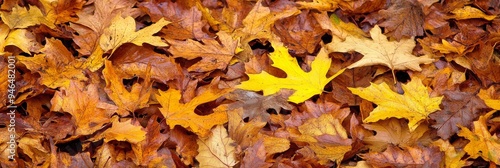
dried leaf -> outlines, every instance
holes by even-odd
[[[227,131],[223,126],[219,125],[212,129],[212,135],[206,139],[198,139],[197,142],[199,146],[199,154],[195,157],[200,163],[200,167],[216,168],[223,167],[231,167],[237,164],[238,162],[235,157],[235,150],[234,141],[228,136]]]

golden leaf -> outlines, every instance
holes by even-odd
[[[30,5],[28,11],[25,7],[15,6],[10,13],[8,12],[0,12],[0,15],[4,23],[9,26],[10,29],[25,28],[36,25],[41,24],[43,24],[51,28],[55,28],[55,26],[52,22],[48,21],[39,8],[35,6]]]
[[[473,131],[471,131],[467,128],[461,126],[461,130],[457,135],[464,137],[470,141],[463,149],[472,158],[482,157],[484,160],[493,162],[498,165],[500,164],[500,155],[498,151],[500,151],[500,140],[497,135],[493,135],[488,131],[488,127],[486,123],[487,121],[496,110],[494,110],[482,116],[476,121],[473,122]]]
[[[221,125],[219,125],[212,129],[212,134],[206,139],[198,139],[197,142],[199,146],[198,150],[199,154],[196,157],[199,163],[199,167],[215,168],[228,167],[228,168],[234,166],[239,161],[236,161],[234,140],[229,137],[226,129]]]
[[[112,140],[122,141],[126,141],[132,143],[132,144],[136,144],[142,141],[146,138],[146,133],[140,125],[132,124],[131,121],[133,120],[128,120],[123,122],[119,122],[117,118],[113,123],[111,128],[107,130],[103,133],[105,138],[104,139],[105,142],[108,142]]]
[[[281,69],[287,73],[287,78],[278,78],[264,71],[259,74],[248,74],[249,80],[241,83],[237,88],[255,91],[263,91],[264,96],[267,96],[276,93],[281,89],[292,89],[296,91],[287,99],[294,103],[301,103],[313,96],[322,93],[325,85],[331,81],[334,78],[342,73],[344,69],[339,71],[331,77],[326,78],[326,74],[330,68],[331,60],[326,52],[322,48],[311,65],[311,71],[307,72],[303,71],[298,64],[296,59],[289,54],[287,48],[282,46],[278,46],[273,53],[270,54],[270,57],[273,62],[272,66]]]
[[[405,118],[409,120],[408,124],[410,131],[414,131],[423,120],[426,119],[429,114],[441,109],[438,107],[443,97],[430,97],[426,87],[422,83],[420,79],[416,78],[411,80],[408,84],[402,86],[404,91],[404,95],[399,94],[391,90],[389,86],[385,83],[377,84],[372,83],[368,88],[348,88],[352,93],[361,97],[378,105],[378,107],[373,110],[368,117],[363,120],[364,123],[374,122],[388,118]]]

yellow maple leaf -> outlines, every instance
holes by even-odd
[[[358,36],[347,36],[343,42],[340,38],[333,38],[333,42],[326,46],[329,51],[344,52],[355,51],[363,54],[363,58],[347,67],[349,69],[363,66],[382,65],[389,67],[391,69],[394,77],[394,70],[404,70],[408,69],[416,71],[421,71],[420,64],[425,64],[432,63],[434,59],[426,57],[428,56],[417,57],[412,54],[412,51],[415,46],[415,42],[413,37],[409,39],[402,39],[399,41],[389,41],[386,36],[382,34],[379,26],[375,24],[375,27],[370,30],[371,39]]]
[[[462,157],[466,154],[465,152],[460,150],[456,150],[454,146],[449,143],[451,142],[447,141],[444,141],[443,139],[439,139],[431,143],[435,146],[439,147],[441,151],[443,151],[445,154],[445,160],[444,165],[445,163],[446,168],[456,168],[461,167],[468,166],[468,163],[465,161],[467,160],[462,160]]]
[[[190,101],[184,104],[179,102],[181,99],[181,92],[174,89],[170,89],[166,91],[159,91],[156,97],[161,105],[160,111],[166,119],[166,123],[173,129],[177,124],[185,128],[189,129],[202,137],[206,137],[210,132],[210,130],[213,126],[225,123],[228,121],[227,114],[226,115],[227,106],[223,105],[216,108],[212,114],[200,116],[194,112],[195,109],[198,105],[212,101],[233,90],[232,88],[224,89],[221,90],[217,88],[218,79],[214,79],[214,81],[210,84],[209,89],[198,95]]]
[[[434,112],[440,110],[439,106],[443,97],[430,97],[426,87],[422,84],[421,79],[415,78],[405,85],[402,86],[404,93],[403,95],[397,93],[391,90],[391,89],[386,83],[376,84],[372,83],[368,88],[348,88],[352,93],[361,97],[378,105],[363,122],[367,123],[394,117],[395,118],[405,118],[409,120],[408,124],[410,131],[414,131],[418,126],[422,120],[426,119],[429,114]]]
[[[119,46],[125,43],[132,43],[141,47],[143,43],[147,43],[156,46],[168,46],[168,44],[162,41],[160,37],[152,35],[161,30],[161,28],[165,26],[170,23],[162,18],[157,22],[153,24],[138,31],[136,31],[136,24],[134,19],[130,16],[123,18],[118,15],[112,20],[112,23],[109,27],[105,29],[103,34],[101,35],[99,43],[101,47],[104,51],[112,50],[113,53]]]
[[[486,123],[487,121],[496,110],[494,110],[482,116],[476,121],[473,122],[473,131],[471,131],[467,128],[461,126],[461,130],[457,135],[464,137],[470,141],[463,149],[472,158],[482,157],[485,161],[491,161],[498,165],[500,164],[500,153],[497,151],[500,151],[500,140],[497,135],[493,135],[488,131],[488,127]]]
[[[289,54],[287,48],[283,46],[274,47],[275,51],[269,56],[273,62],[272,66],[281,69],[287,73],[287,78],[278,78],[264,71],[259,74],[248,74],[249,80],[241,83],[237,88],[255,91],[263,91],[264,96],[267,96],[276,93],[281,89],[292,89],[296,91],[287,99],[294,103],[301,103],[313,96],[322,93],[325,85],[334,78],[342,73],[345,69],[339,71],[331,77],[326,78],[326,74],[330,68],[331,60],[325,50],[321,49],[315,59],[311,64],[311,71],[307,72],[303,71],[298,64],[296,59]]]
[[[41,24],[43,24],[51,28],[55,28],[55,26],[52,22],[48,21],[39,8],[35,6],[30,5],[28,11],[25,7],[15,6],[13,7],[11,12],[0,12],[0,18],[1,16],[3,22],[11,28],[9,29],[25,28],[36,25]]]
[[[105,91],[110,98],[119,108],[117,112],[120,116],[125,116],[129,114],[129,112],[133,112],[138,109],[148,106],[148,102],[151,94],[151,90],[150,73],[148,73],[142,84],[135,83],[131,88],[129,92],[122,83],[122,78],[116,73],[111,61],[105,60],[105,67],[102,72],[104,78],[106,82],[106,86]]]
[[[112,127],[107,130],[103,133],[104,135],[104,142],[108,142],[112,140],[122,141],[126,141],[132,143],[132,144],[136,144],[142,141],[146,138],[146,133],[140,125],[136,125],[131,123],[132,120],[128,120],[123,122],[119,122],[116,118],[113,122]]]
[[[338,2],[333,0],[313,0],[313,2],[296,2],[301,8],[306,9],[315,9],[319,11],[332,11],[338,8],[339,6]]]
[[[197,142],[199,146],[198,150],[199,154],[196,157],[199,163],[199,167],[215,168],[230,167],[234,166],[237,162],[235,154],[236,147],[235,149],[234,141],[229,137],[226,129],[221,125],[219,125],[212,129],[212,134],[206,139],[198,139]]]

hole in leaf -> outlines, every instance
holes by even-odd
[[[332,35],[331,35],[327,33],[325,33],[321,38],[321,39],[323,42],[323,43],[327,44],[332,42],[332,37],[333,39]]]
[[[268,108],[266,111],[267,113],[272,114],[278,114],[275,109],[271,108]]]

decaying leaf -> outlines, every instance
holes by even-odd
[[[443,153],[440,152],[439,149],[432,147],[431,148],[427,147],[408,147],[401,149],[397,147],[393,146],[389,146],[384,152],[378,153],[369,153],[362,156],[370,165],[378,167],[413,167],[411,166],[418,167],[440,167],[441,160],[443,159]]]
[[[345,70],[343,69],[328,78],[326,78],[326,74],[330,68],[331,60],[328,56],[325,50],[322,49],[311,65],[311,71],[307,72],[301,69],[297,62],[297,60],[290,55],[287,48],[282,46],[276,46],[274,52],[270,54],[270,57],[273,62],[273,66],[287,72],[287,78],[278,78],[264,71],[259,74],[248,74],[249,80],[241,83],[238,88],[247,90],[258,91],[262,90],[265,96],[276,93],[281,89],[292,89],[296,91],[287,99],[294,103],[301,103],[308,99],[314,95],[322,93],[325,85]]]
[[[223,126],[219,125],[212,129],[212,135],[206,139],[198,139],[197,142],[199,146],[199,154],[195,157],[200,163],[200,167],[218,168],[225,167],[231,167],[238,163],[235,157],[235,150],[234,141],[228,136],[227,131]]]
[[[401,147],[409,147],[414,146],[418,144],[424,144],[425,137],[424,135],[429,129],[427,125],[422,125],[418,126],[415,130],[411,131],[406,127],[407,123],[406,121],[399,119],[392,118],[368,124],[363,124],[363,127],[369,130],[375,131],[377,135],[365,137],[363,140],[368,146],[371,151],[377,152],[381,152],[386,149],[388,145],[393,145]]]
[[[403,95],[397,93],[391,90],[389,86],[385,83],[377,84],[372,83],[368,88],[349,88],[350,91],[362,98],[372,102],[379,106],[373,110],[368,117],[363,120],[364,123],[373,122],[393,117],[396,118],[405,118],[409,120],[408,126],[411,131],[415,131],[419,124],[428,117],[428,115],[440,109],[439,106],[443,97],[430,97],[426,87],[422,83],[420,79],[416,78],[411,81],[407,84],[402,86],[404,93]]]

